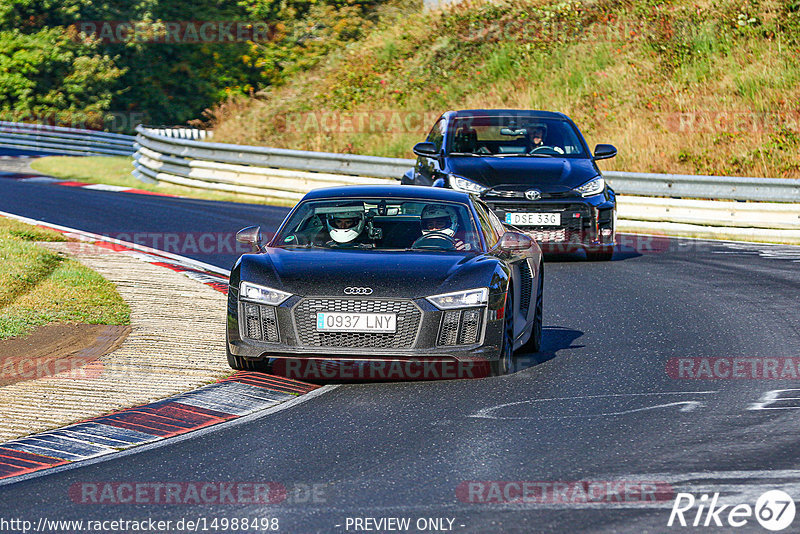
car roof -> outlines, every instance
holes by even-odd
[[[569,119],[565,114],[558,112],[535,110],[507,109],[470,109],[466,110],[459,110],[452,112],[451,118],[492,116],[505,115],[525,117],[529,118],[552,119]]]
[[[303,200],[371,197],[400,198],[457,202],[467,204],[471,201],[469,194],[440,187],[431,187],[393,184],[387,185],[339,186],[312,190],[304,196]]]

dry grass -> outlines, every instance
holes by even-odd
[[[643,25],[652,12],[684,22],[696,31],[688,37],[656,38],[644,32],[613,38],[578,40],[563,39],[547,43],[503,40],[468,44],[453,30],[491,20],[493,6],[476,2],[471,11],[461,7],[441,14],[409,13],[385,20],[367,38],[333,54],[313,71],[295,75],[291,83],[261,94],[258,98],[233,100],[219,105],[213,112],[216,141],[315,150],[413,158],[410,147],[424,138],[437,114],[448,109],[511,108],[558,110],[572,116],[591,145],[607,142],[618,146],[620,156],[604,164],[608,169],[650,172],[675,172],[800,178],[800,50],[796,30],[778,28],[782,4],[769,0],[760,5],[676,0],[669,3],[619,4],[593,4],[600,15],[587,24],[596,35],[613,35],[614,20]],[[414,122],[414,128],[389,124],[373,132],[347,127],[346,121],[363,112],[379,121],[388,113],[426,118]],[[309,112],[340,117],[332,122],[303,123],[305,128],[286,128],[286,115]],[[549,3],[514,3],[513,13],[539,14]],[[743,10],[759,21],[743,28],[736,26],[737,13]]]

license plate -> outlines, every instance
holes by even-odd
[[[353,313],[331,312],[317,312],[317,331],[332,332],[351,332],[374,333],[394,333],[396,330],[396,314],[392,313]]]
[[[559,226],[561,223],[561,213],[527,213],[513,212],[511,213],[506,213],[506,223],[517,226]]]

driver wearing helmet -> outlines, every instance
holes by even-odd
[[[327,227],[332,241],[328,242],[328,246],[338,247],[357,246],[372,244],[366,237],[363,231],[366,224],[365,213],[363,207],[355,206],[343,206],[340,210],[330,213],[326,218]]]
[[[454,208],[447,206],[441,206],[430,204],[423,209],[421,216],[421,228],[423,237],[430,235],[442,234],[452,239],[456,250],[466,250],[468,247],[463,240],[456,236],[458,228],[458,218]]]

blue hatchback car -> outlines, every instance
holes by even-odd
[[[503,222],[529,234],[546,250],[558,252],[584,249],[589,260],[611,260],[615,241],[616,211],[615,194],[603,177],[595,161],[614,157],[617,153],[616,147],[599,143],[592,154],[581,133],[572,120],[562,113],[530,110],[462,110],[445,112],[436,122],[425,141],[413,146],[414,153],[418,156],[415,167],[402,178],[402,184],[450,188],[479,196]]]

